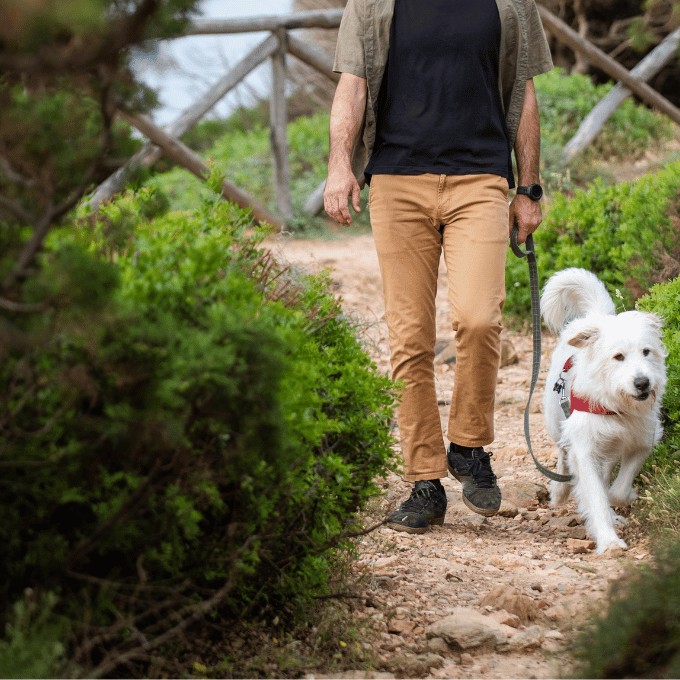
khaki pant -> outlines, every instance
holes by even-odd
[[[457,361],[447,434],[449,440],[463,446],[483,446],[492,442],[495,389],[500,358],[501,311],[505,300],[505,267],[508,239],[508,184],[505,178],[489,174],[463,176],[425,174],[415,176],[373,175],[369,201],[372,228],[381,271],[390,341],[393,378],[403,380],[405,388],[397,411],[404,462],[404,479],[408,481],[447,477],[446,453],[435,390],[433,363],[436,334],[435,300],[438,271],[442,248],[448,273],[450,313],[453,329],[456,333]]]

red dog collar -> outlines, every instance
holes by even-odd
[[[569,407],[570,415],[575,411],[579,411],[601,415],[619,415],[615,412],[607,409],[600,404],[592,402],[576,394],[572,390],[570,393],[570,402]],[[563,368],[563,372],[568,372],[573,365],[572,359],[570,356],[565,363]]]

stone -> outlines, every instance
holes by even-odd
[[[541,484],[537,484],[527,480],[519,480],[500,485],[503,497],[507,502],[518,507],[525,508],[548,498],[549,493],[546,487]]]
[[[416,624],[412,621],[396,619],[391,619],[388,625],[387,629],[389,633],[400,634],[409,633],[413,631]]]
[[[444,658],[437,654],[428,653],[415,656],[408,654],[397,655],[390,660],[388,664],[389,669],[400,677],[413,678],[422,678],[430,674],[430,668],[441,668],[444,664]]]
[[[456,342],[454,338],[437,353],[434,359],[434,365],[445,364],[451,364],[456,362]]]
[[[504,517],[514,517],[518,514],[518,510],[516,506],[503,498],[499,510],[497,514]]]
[[[508,613],[516,615],[523,623],[538,618],[538,608],[533,600],[512,586],[502,585],[496,588],[486,595],[481,602],[481,607],[490,606],[496,609],[505,609]]]
[[[425,630],[428,638],[438,637],[443,639],[450,645],[457,649],[464,650],[484,646],[493,647],[507,643],[507,637],[497,622],[471,608],[458,607],[448,616],[433,623]]]
[[[520,624],[520,620],[518,616],[514,614],[511,614],[504,609],[499,610],[489,614],[489,617],[501,624],[509,626],[513,628],[518,628]]]
[[[443,638],[439,637],[435,637],[430,639],[426,643],[426,650],[431,653],[440,654],[440,655],[449,653],[450,649],[448,644]]]
[[[549,520],[548,524],[552,527],[565,529],[573,527],[577,525],[578,523],[577,519],[573,516],[565,516],[563,517],[559,517]]]
[[[471,654],[467,653],[463,653],[462,655],[461,653],[461,665],[466,666],[470,666],[474,665],[474,658]]]
[[[572,538],[567,538],[567,547],[572,549],[573,552],[577,554],[584,553],[591,551],[595,549],[596,545],[595,541],[583,540]]]
[[[486,517],[478,514],[470,514],[462,518],[465,528],[469,530],[477,530],[483,527],[489,523]]]
[[[587,537],[587,532],[584,526],[575,526],[569,533],[569,537],[574,539],[585,540]]]
[[[544,638],[545,633],[543,628],[537,625],[533,625],[516,633],[509,641],[510,650],[524,650],[540,646]]]
[[[519,362],[519,355],[512,342],[507,337],[501,337],[501,351],[500,368],[515,364]]]

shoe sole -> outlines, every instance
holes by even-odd
[[[402,524],[391,522],[392,523],[387,523],[386,527],[399,531],[414,534],[421,534],[426,533],[429,527],[421,527],[419,528],[409,527]],[[440,525],[440,526],[444,524],[444,517],[440,518],[435,518],[430,521],[430,525]]]
[[[492,509],[479,508],[473,504],[462,494],[462,499],[465,505],[474,512],[481,515],[488,517],[493,516],[497,514],[500,508]],[[448,469],[450,473],[454,478],[462,484],[463,481],[460,475],[448,464]]]

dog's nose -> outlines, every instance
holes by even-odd
[[[634,379],[634,385],[636,389],[640,392],[644,392],[648,391],[650,384],[650,380],[646,377],[639,377]]]

